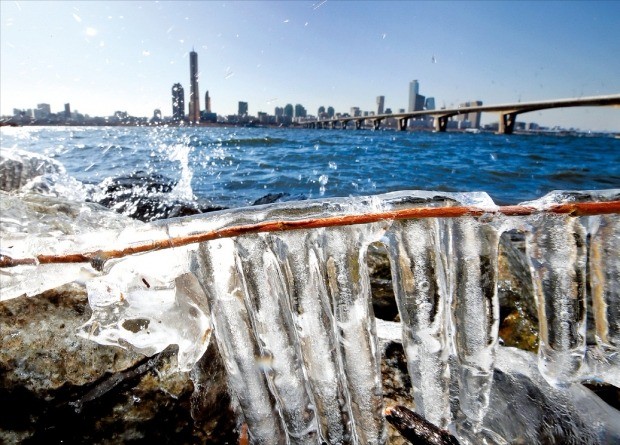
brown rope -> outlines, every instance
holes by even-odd
[[[58,255],[38,255],[33,258],[21,258],[15,259],[5,255],[0,255],[0,269],[22,265],[70,263],[83,263],[90,262],[95,269],[100,270],[108,259],[119,258],[135,254],[176,247],[222,238],[227,238],[256,233],[275,232],[373,223],[382,221],[425,218],[453,218],[465,216],[475,216],[501,214],[507,216],[526,216],[539,213],[563,214],[573,216],[584,216],[620,213],[620,201],[609,201],[605,202],[577,202],[552,205],[545,209],[538,209],[533,207],[517,205],[499,207],[494,212],[471,206],[437,207],[419,207],[379,212],[288,221],[275,220],[229,227],[192,235],[175,237],[164,240],[146,242],[130,246],[117,250],[99,251]]]

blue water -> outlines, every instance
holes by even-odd
[[[565,189],[604,189],[620,187],[620,140],[602,137],[540,136],[417,132],[248,128],[37,127],[6,128],[2,128],[2,149],[13,147],[47,155],[61,162],[71,176],[87,184],[96,184],[107,178],[142,170],[162,174],[175,180],[191,180],[191,192],[196,198],[227,206],[246,205],[269,193],[288,193],[294,197],[314,198],[370,194],[409,189],[453,191],[486,191],[499,204],[516,203],[537,198],[552,190]]]

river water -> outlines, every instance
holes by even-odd
[[[288,193],[290,199],[367,195],[399,190],[486,191],[497,204],[512,204],[537,198],[552,190],[584,190],[616,188],[620,186],[620,140],[606,137],[589,137],[411,132],[357,130],[316,130],[310,129],[205,127],[197,128],[143,127],[4,127],[1,133],[2,150],[15,148],[46,155],[62,163],[70,176],[86,184],[99,185],[103,180],[142,171],[147,175],[158,174],[177,182],[175,192],[180,198],[206,201],[218,206],[235,207],[249,204],[270,193]]]

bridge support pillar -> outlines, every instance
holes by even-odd
[[[517,113],[511,112],[513,113],[500,113],[499,125],[498,130],[498,134],[512,134],[515,126]]]
[[[336,121],[332,121],[330,124],[330,128],[333,129],[337,128],[336,127]]]
[[[438,116],[434,117],[434,131],[437,132],[446,132],[447,128],[448,118],[448,116]]]
[[[342,121],[341,124],[341,128],[342,130],[346,130],[347,128],[347,123],[346,121]]]
[[[398,123],[397,121],[399,131],[404,131],[407,129],[408,121],[409,119],[406,117],[402,118],[398,118]]]
[[[362,120],[356,120],[355,123],[355,128],[356,130],[360,130],[362,127]]]
[[[380,129],[381,119],[375,119],[373,122],[373,128],[374,130],[378,130]]]

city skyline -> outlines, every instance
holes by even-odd
[[[71,102],[71,108],[92,115],[111,115],[119,109],[135,116],[150,116],[156,108],[171,116],[170,86],[179,82],[189,93],[188,68],[192,45],[200,55],[199,81],[201,90],[208,91],[213,112],[221,115],[236,114],[239,101],[248,102],[249,114],[268,113],[287,104],[303,104],[311,115],[321,106],[331,106],[343,113],[354,107],[368,111],[377,110],[377,96],[384,96],[384,106],[395,111],[408,108],[408,84],[414,79],[419,81],[421,95],[434,98],[436,108],[457,106],[465,102],[481,100],[488,104],[620,93],[620,62],[611,55],[620,52],[620,35],[613,18],[620,14],[620,4],[599,2],[535,3],[362,2],[354,7],[348,2],[60,2],[48,3],[2,1],[1,114],[11,116],[13,108],[27,108],[38,103],[49,103],[54,111]],[[620,131],[620,109],[586,108],[535,112],[525,118],[546,125],[613,131]],[[482,115],[482,124],[492,122],[496,116]]]

